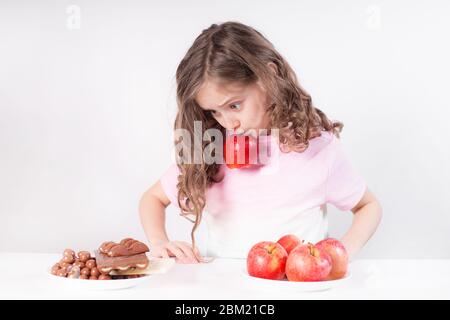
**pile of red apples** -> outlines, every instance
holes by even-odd
[[[323,281],[336,280],[344,277],[347,273],[349,257],[344,246],[339,240],[332,238],[325,239],[315,244],[305,242],[294,235],[285,235],[276,242],[264,241],[255,244],[250,250],[247,257],[247,271],[250,276],[267,279],[278,280],[300,281],[300,282]]]

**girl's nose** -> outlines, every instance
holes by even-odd
[[[227,121],[226,125],[226,129],[231,130],[237,130],[240,126],[240,121],[236,119],[231,119]]]

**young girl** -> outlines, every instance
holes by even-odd
[[[150,245],[150,251],[157,257],[176,257],[177,262],[192,263],[203,261],[195,244],[194,234],[203,216],[208,226],[207,256],[216,257],[245,258],[252,245],[263,240],[276,241],[283,235],[294,234],[301,239],[314,243],[328,236],[326,204],[330,203],[342,211],[351,210],[354,214],[353,223],[341,240],[352,259],[374,233],[381,219],[382,211],[379,203],[368,189],[364,180],[354,168],[342,149],[339,139],[342,123],[330,121],[322,111],[314,107],[310,96],[298,83],[295,73],[270,42],[259,31],[238,22],[227,22],[219,25],[213,24],[199,35],[180,63],[176,73],[178,111],[173,128],[186,130],[194,137],[194,121],[201,121],[202,133],[213,128],[221,132],[257,130],[257,137],[280,150],[276,160],[271,159],[261,167],[254,169],[231,169],[220,163],[207,163],[204,158],[194,163],[173,163],[157,182],[146,191],[141,199],[139,208],[141,221]],[[192,215],[194,224],[191,234],[192,243],[169,240],[165,230],[165,208],[171,203],[178,207],[182,216]],[[279,131],[278,137],[266,134],[275,128]],[[205,148],[204,140],[200,147]]]

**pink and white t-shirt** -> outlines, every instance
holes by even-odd
[[[330,203],[339,209],[345,211],[352,209],[362,197],[366,189],[365,181],[353,166],[346,155],[338,138],[330,132],[322,132],[322,135],[311,140],[308,148],[302,153],[294,152],[284,153],[280,151],[277,139],[272,136],[260,136],[260,141],[267,144],[272,153],[270,161],[263,166],[255,169],[230,169],[225,165],[220,166],[225,178],[220,182],[213,184],[206,192],[206,202],[202,222],[206,222],[208,231],[207,256],[235,258],[246,258],[248,252],[253,245],[261,241],[276,241],[284,234],[295,234],[300,238],[314,243],[328,236],[328,225],[326,204]],[[176,183],[179,170],[176,164],[172,164],[161,177],[162,188],[172,203],[178,207]]]

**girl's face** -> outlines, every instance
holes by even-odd
[[[196,97],[196,101],[202,109],[211,114],[221,126],[229,130],[238,130],[244,132],[255,128],[257,133],[259,129],[269,129],[269,119],[266,112],[267,105],[267,95],[260,82],[255,83],[244,87],[235,84],[227,85],[222,85],[214,81],[206,81],[200,88]]]

